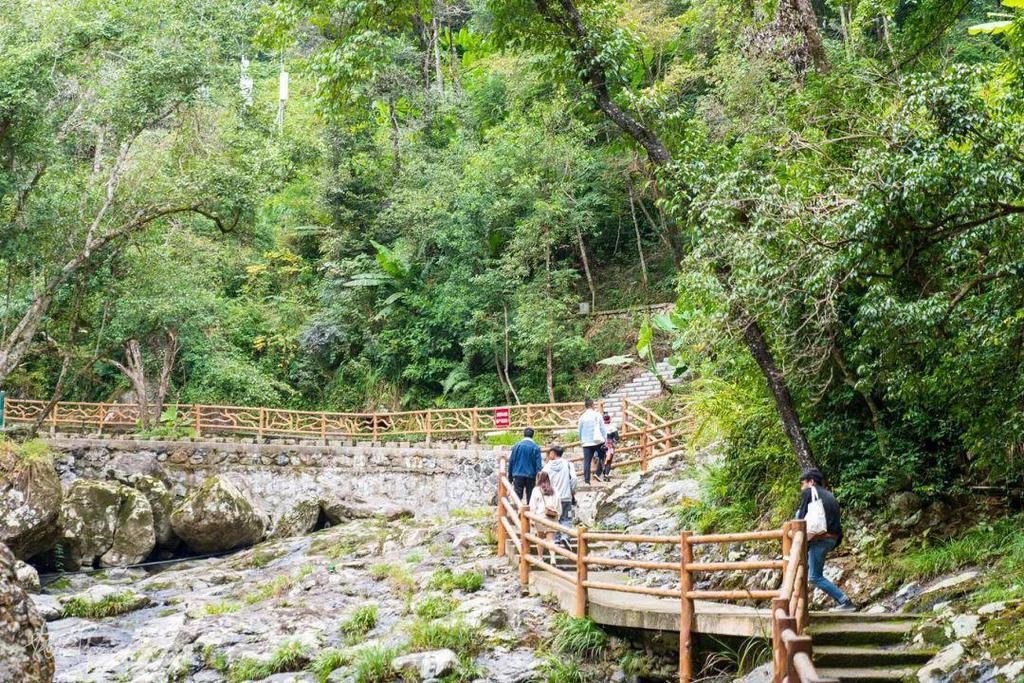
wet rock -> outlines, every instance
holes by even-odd
[[[508,622],[508,613],[505,607],[496,600],[488,597],[476,597],[465,601],[460,604],[457,611],[469,625],[498,629],[505,627]]]
[[[959,639],[972,637],[977,631],[980,619],[979,615],[973,614],[960,614],[953,618],[950,624],[951,631],[954,637]]]
[[[266,521],[247,486],[239,479],[230,475],[214,475],[207,478],[204,483],[175,508],[171,515],[171,524],[175,534],[194,551],[200,553],[217,552],[254,544],[263,538],[266,528]]]
[[[63,524],[62,535],[66,553],[66,561],[69,567],[92,566],[97,562],[102,566],[120,566],[142,562],[155,548],[155,535],[152,509],[144,495],[132,488],[112,482],[79,479],[71,484],[64,499],[62,510]]]
[[[58,523],[63,495],[61,484],[50,457],[44,455],[18,456],[11,448],[0,445],[0,543],[6,544],[17,559],[26,559],[50,549],[57,543],[59,535]]]
[[[440,650],[411,654],[398,657],[392,660],[392,668],[399,672],[417,673],[421,680],[439,677],[451,672],[458,664],[458,657],[451,649]]]
[[[670,504],[678,504],[682,499],[701,500],[700,483],[694,479],[683,479],[666,484],[653,494],[653,498],[661,503]]]
[[[14,563],[14,569],[17,581],[24,590],[29,593],[39,593],[41,588],[38,571],[33,567],[22,561],[19,560]]]
[[[0,544],[0,681],[17,681],[21,683],[50,683],[54,674],[54,661],[48,640],[45,622],[30,598],[17,583],[14,568],[15,557],[5,545]]]
[[[772,664],[766,663],[756,668],[746,675],[741,678],[735,679],[735,683],[769,683],[773,680],[772,671]]]
[[[371,501],[354,496],[345,498],[334,496],[327,496],[321,502],[321,507],[328,520],[334,525],[357,519],[382,518],[389,521],[394,521],[404,518],[410,518],[414,516],[413,511],[405,507],[387,501],[379,500]]]
[[[282,516],[276,523],[273,530],[269,535],[270,540],[302,535],[310,532],[315,529],[321,511],[319,498],[311,498],[298,502],[286,512]]]
[[[944,679],[945,675],[954,670],[963,658],[965,653],[964,647],[957,641],[944,648],[929,661],[924,667],[919,670],[917,675],[920,683],[935,683]]]
[[[62,608],[58,599],[54,596],[40,594],[31,596],[32,601],[40,615],[47,622],[56,620],[61,618],[62,614]]]

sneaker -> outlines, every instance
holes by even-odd
[[[859,608],[851,601],[847,601],[836,606],[828,611],[835,612],[856,612]]]

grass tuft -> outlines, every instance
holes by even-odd
[[[378,606],[375,604],[367,604],[358,608],[350,615],[348,619],[341,624],[340,629],[346,636],[347,639],[350,643],[359,641],[376,626],[378,617]]]
[[[355,683],[392,683],[399,677],[391,665],[392,660],[403,652],[397,648],[378,645],[360,649],[353,658],[352,677]]]
[[[589,618],[575,618],[565,614],[559,614],[555,621],[552,647],[559,652],[569,655],[589,658],[598,654],[607,645],[608,635]]]
[[[75,597],[64,603],[62,611],[62,618],[76,617],[85,618],[104,618],[128,613],[148,606],[151,602],[147,597],[129,592],[125,592],[108,596],[98,601],[93,601],[86,598]]]
[[[578,663],[570,659],[564,659],[549,654],[539,668],[543,683],[588,683],[589,678],[579,667]]]
[[[278,673],[295,672],[303,670],[310,660],[302,644],[297,641],[287,641],[276,649],[268,661],[264,662],[250,658],[244,658],[234,663],[228,668],[227,677],[230,683],[242,683],[246,681],[258,681]]]
[[[318,654],[307,666],[307,670],[315,676],[321,683],[325,683],[332,672],[348,664],[351,660],[351,656],[337,649],[326,649]]]
[[[238,603],[227,601],[208,603],[204,608],[204,613],[207,615],[216,615],[232,613],[239,611],[241,607]]]
[[[417,604],[414,611],[417,617],[428,620],[437,619],[448,615],[452,613],[458,604],[454,599],[447,597],[434,595],[426,597]]]
[[[409,631],[410,637],[409,642],[410,648],[414,651],[426,651],[442,649],[449,649],[461,656],[471,656],[477,653],[483,645],[482,630],[459,621],[449,623],[427,620],[417,620],[410,625]]]
[[[444,568],[434,572],[428,581],[427,588],[433,590],[439,590],[449,594],[457,589],[471,594],[481,589],[484,583],[484,578],[479,572],[471,571],[455,573],[450,569]]]

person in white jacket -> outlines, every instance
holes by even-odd
[[[590,484],[592,461],[597,458],[597,472],[599,473],[603,470],[602,454],[601,450],[605,444],[607,436],[606,428],[602,416],[594,408],[594,400],[588,399],[584,402],[585,410],[578,421],[578,433],[583,452],[583,475],[585,484]]]
[[[561,517],[561,501],[552,484],[548,473],[542,470],[538,475],[529,502],[530,510],[533,514],[546,519],[553,520]],[[555,531],[544,528],[537,533],[544,536],[551,543],[555,543]],[[543,548],[538,545],[536,548],[538,557],[543,558]],[[554,551],[549,551],[551,563],[555,563],[556,559]]]
[[[561,516],[558,522],[565,526],[572,526],[572,508],[574,493],[577,487],[577,479],[573,465],[562,458],[564,450],[561,446],[552,445],[547,448],[547,461],[542,471],[546,472],[551,482],[552,487],[561,502]],[[557,540],[568,547],[568,540],[560,533]]]

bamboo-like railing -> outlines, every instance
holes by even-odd
[[[362,438],[376,441],[383,437],[410,436],[449,438],[468,436],[475,440],[483,433],[530,427],[538,429],[571,429],[583,409],[583,403],[549,403],[492,407],[452,408],[383,413],[318,412],[261,407],[227,406],[192,404],[169,404],[164,408],[176,410],[178,426],[192,429],[196,437],[213,434],[257,437],[295,437],[325,440],[331,438]],[[141,412],[136,404],[118,403],[59,402],[45,415],[47,401],[8,398],[5,407],[5,419],[8,424],[30,424],[43,416],[42,425],[54,432],[58,430],[88,431],[97,433],[128,432],[139,429]],[[499,421],[499,413],[508,415],[507,422]]]
[[[658,536],[588,530],[584,527],[571,528],[530,512],[526,503],[517,497],[505,471],[505,463],[499,458],[497,505],[497,551],[499,556],[506,555],[509,542],[517,550],[520,583],[528,585],[530,569],[551,573],[574,588],[575,594],[573,615],[580,618],[588,614],[588,592],[593,589],[659,597],[678,600],[680,607],[679,654],[679,682],[690,683],[693,679],[693,653],[694,601],[771,601],[773,669],[775,683],[837,683],[818,675],[811,658],[811,637],[803,634],[807,621],[807,555],[805,521],[788,522],[780,529],[731,534],[699,535],[686,530],[675,536]],[[757,571],[767,569],[779,571],[783,579],[779,590],[695,590],[694,574],[734,571]],[[706,544],[728,544],[773,541],[782,543],[779,559],[754,561],[694,562],[694,546]],[[591,542],[649,544],[677,549],[678,562],[614,558],[595,554],[590,547]],[[661,572],[667,577],[678,578],[678,588],[612,583],[590,579],[591,567],[614,567]],[[549,532],[561,533],[576,540],[576,552],[549,542],[544,536]],[[551,552],[575,564],[575,571],[568,571],[545,559]]]

